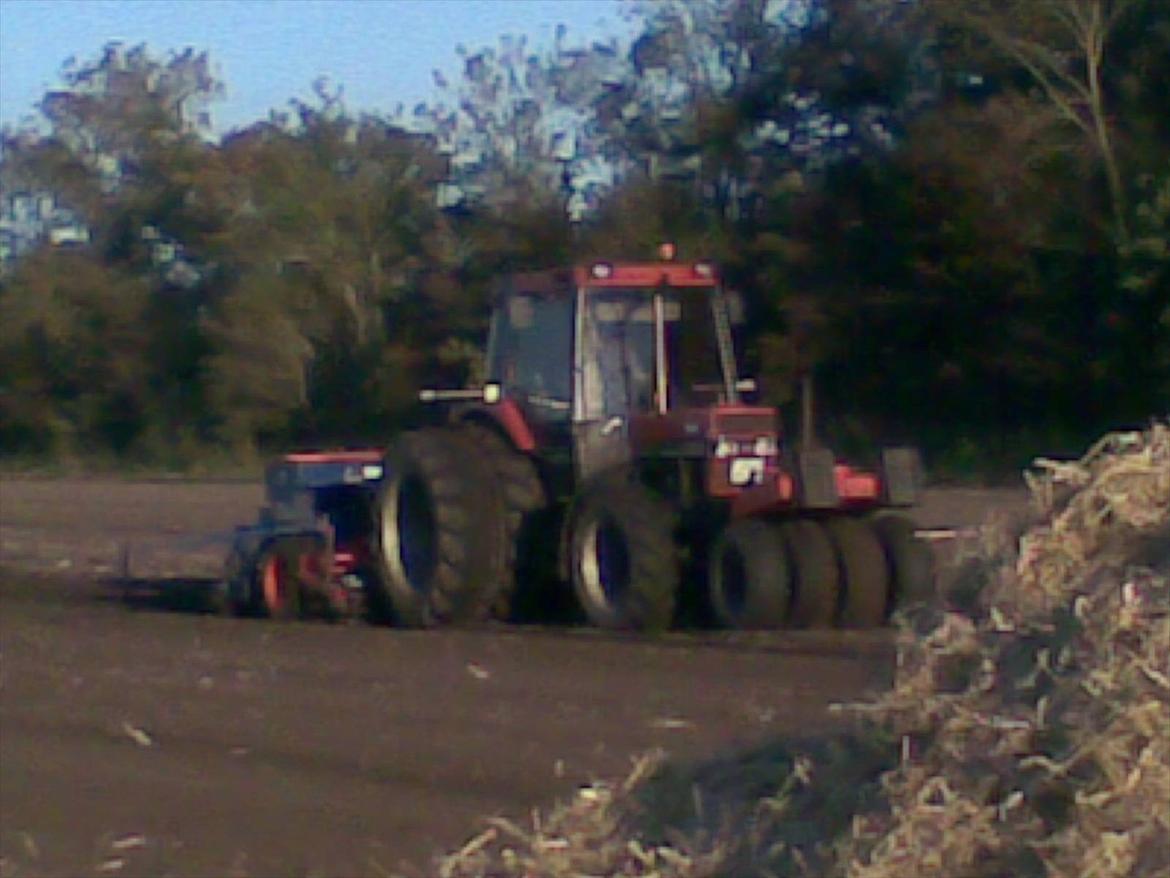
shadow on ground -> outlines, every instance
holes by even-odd
[[[96,597],[99,602],[119,604],[135,611],[155,611],[196,614],[213,614],[221,612],[218,599],[221,580],[211,577],[187,577],[126,578],[112,577],[100,580]]]

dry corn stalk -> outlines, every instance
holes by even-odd
[[[1120,878],[1170,877],[1170,427],[1159,423],[1146,432],[1107,436],[1079,462],[1040,461],[1028,480],[1042,521],[1019,540],[1018,550],[986,557],[989,586],[966,624],[947,613],[925,638],[906,636],[902,667],[892,691],[864,710],[866,716],[922,742],[916,757],[884,778],[890,811],[862,824],[837,866],[851,878],[892,878],[903,875]]]
[[[630,775],[616,787],[599,783],[582,788],[571,801],[560,806],[544,819],[535,813],[528,828],[500,818],[490,819],[488,829],[438,865],[438,875],[444,878],[583,878],[587,876],[639,876],[643,878],[700,878],[717,875],[721,857],[715,850],[699,855],[690,851],[646,843],[630,835],[620,804],[663,760],[657,752],[639,759]]]

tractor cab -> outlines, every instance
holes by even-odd
[[[584,419],[659,414],[678,409],[737,401],[734,355],[730,348],[730,326],[724,297],[711,276],[695,273],[710,269],[702,264],[679,271],[663,272],[657,281],[639,283],[636,267],[595,265],[590,271],[610,274],[587,287],[582,303],[579,367],[581,374],[581,413]]]
[[[498,295],[487,357],[488,397],[511,401],[531,428],[536,446],[572,445],[578,478],[628,461],[636,451],[635,435],[662,432],[650,425],[676,420],[680,412],[740,407],[739,393],[751,382],[739,382],[732,336],[741,309],[735,297],[723,291],[713,264],[702,262],[682,263],[665,261],[642,263],[596,262],[569,270],[519,274],[508,279]],[[775,418],[764,416],[770,430]]]

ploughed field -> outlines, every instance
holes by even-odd
[[[834,722],[827,706],[884,685],[890,677],[892,650],[886,632],[675,633],[659,637],[618,636],[587,629],[494,627],[477,630],[407,631],[356,624],[276,623],[199,613],[203,591],[220,570],[232,526],[253,519],[263,491],[253,483],[7,479],[0,483],[0,875],[369,875],[431,873],[435,855],[456,848],[477,830],[480,817],[501,813],[519,819],[590,780],[624,775],[635,756],[655,747],[695,759],[781,734],[814,732]],[[963,528],[1024,506],[1023,491],[933,490],[913,517],[926,528]]]

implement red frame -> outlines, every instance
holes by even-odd
[[[376,463],[381,462],[384,452],[379,449],[364,449],[362,450],[349,450],[310,452],[302,452],[287,454],[282,459],[288,463]]]

